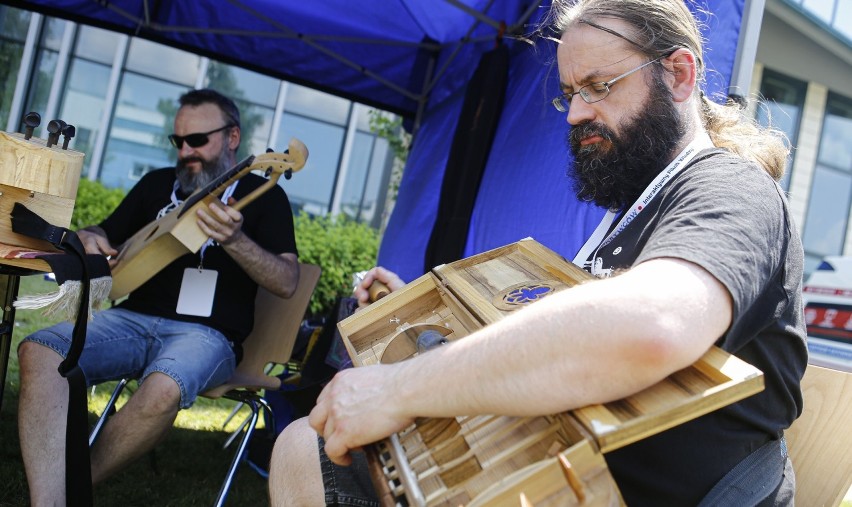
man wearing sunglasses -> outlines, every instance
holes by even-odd
[[[536,416],[612,401],[637,393],[697,361],[714,344],[761,369],[766,388],[760,393],[604,455],[626,505],[791,505],[795,482],[782,434],[802,411],[800,381],[807,362],[801,293],[803,264],[802,245],[778,179],[783,173],[786,154],[782,138],[755,125],[734,104],[713,104],[701,91],[705,70],[701,34],[684,0],[554,0],[545,36],[559,41],[556,52],[561,90],[552,103],[570,125],[567,143],[575,161],[571,170],[577,196],[610,211],[573,261],[601,278],[552,295],[466,337],[399,363],[344,369],[325,387],[309,417],[292,423],[279,435],[269,473],[273,505],[378,505],[359,448],[407,428],[415,419],[481,415]],[[385,270],[375,269],[364,280],[377,278],[397,289],[402,282]],[[446,468],[427,479],[436,480],[457,470]]]
[[[79,362],[89,385],[126,377],[139,378],[140,386],[127,403],[108,421],[91,450],[92,479],[96,483],[154,446],[171,427],[179,409],[191,407],[197,395],[228,380],[241,356],[241,343],[252,329],[256,288],[261,286],[282,297],[291,296],[299,277],[292,213],[285,191],[278,185],[238,212],[229,206],[267,181],[263,178],[249,173],[227,189],[221,197],[223,206],[202,207],[193,219],[210,238],[198,253],[181,256],[115,306],[96,314],[88,327],[86,345]],[[139,229],[175,208],[191,194],[234,167],[241,139],[240,114],[234,102],[214,90],[193,90],[180,97],[170,142],[177,151],[177,166],[149,172],[134,186],[112,214],[100,224],[78,231],[87,252],[110,256]],[[32,505],[65,505],[64,458],[67,385],[56,369],[68,349],[73,328],[67,322],[27,336],[19,348],[21,386],[19,431]]]

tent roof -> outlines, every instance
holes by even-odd
[[[541,0],[327,0],[320,1],[244,0],[0,0],[10,5],[159,42],[331,93],[412,118],[428,100],[440,100],[465,84],[481,53],[491,48],[501,33],[522,33],[528,19],[538,11]]]

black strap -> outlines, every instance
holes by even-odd
[[[81,267],[81,291],[80,304],[73,329],[71,346],[65,359],[58,368],[59,373],[67,379],[69,387],[66,434],[66,505],[89,506],[93,505],[90,454],[88,444],[88,409],[85,377],[77,362],[84,348],[89,314],[90,282],[85,250],[77,234],[65,228],[52,225],[20,203],[16,202],[11,213],[13,232],[48,241],[55,247],[77,258]]]

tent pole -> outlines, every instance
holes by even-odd
[[[747,97],[750,91],[752,75],[757,49],[765,4],[765,0],[745,0],[736,53],[727,96],[734,99]]]

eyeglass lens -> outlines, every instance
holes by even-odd
[[[170,143],[179,150],[182,148],[185,141],[191,148],[197,148],[206,145],[209,141],[209,135],[226,129],[231,127],[233,125],[229,124],[217,129],[204,133],[197,133],[189,134],[185,136],[181,136],[174,134],[168,136]]]

